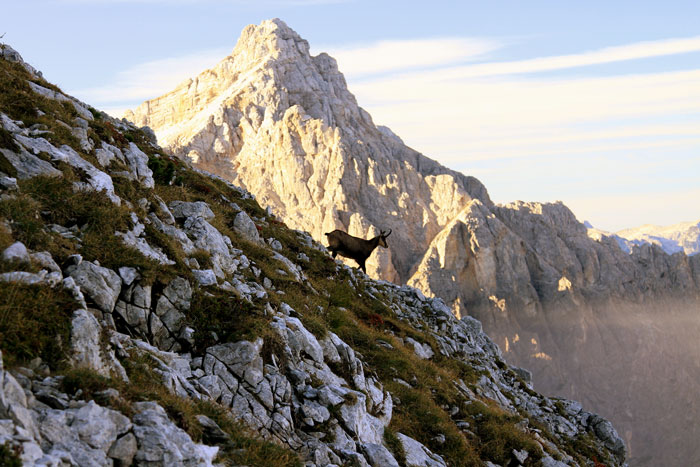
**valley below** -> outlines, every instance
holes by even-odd
[[[496,319],[492,316],[477,316],[484,324],[486,332],[498,343],[509,363],[532,370],[535,389],[549,395],[556,395],[576,400],[611,419],[628,446],[630,466],[680,465],[694,465],[700,462],[700,448],[695,441],[700,434],[697,418],[700,409],[698,401],[698,382],[700,378],[700,309],[695,301],[670,299],[649,304],[620,303],[595,305],[566,312],[554,309],[536,318],[517,317]]]

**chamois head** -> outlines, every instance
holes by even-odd
[[[380,231],[379,240],[379,246],[383,247],[384,248],[388,248],[388,245],[386,239],[392,232],[392,228],[391,230],[390,228],[387,234],[385,231]]]

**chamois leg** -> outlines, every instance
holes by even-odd
[[[366,274],[365,261],[365,260],[360,261],[358,260],[357,262],[363,272]]]
[[[332,250],[332,257],[335,259],[338,253],[336,250]]]

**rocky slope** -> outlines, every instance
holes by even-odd
[[[45,81],[8,46],[1,46],[0,73],[0,465],[316,465],[429,466],[452,465],[624,465],[626,447],[609,422],[570,400],[545,397],[532,390],[527,370],[509,367],[475,318],[456,319],[442,299],[425,297],[419,290],[369,278],[336,261],[305,232],[291,230],[258,204],[249,192],[167,155],[145,131],[107,116],[66,95]]]
[[[644,319],[646,308],[677,308],[684,311],[682,320],[697,322],[700,259],[682,254],[668,255],[656,246],[641,245],[626,254],[610,236],[587,237],[586,229],[563,204],[517,203],[495,206],[478,180],[458,174],[409,149],[389,129],[376,127],[350,94],[334,60],[326,55],[309,56],[308,44],[279,19],[246,28],[229,58],[165,95],[146,102],[126,116],[138,125],[150,125],[161,144],[177,154],[246,188],[293,227],[309,231],[315,239],[337,227],[367,238],[382,229],[394,228],[389,250],[381,250],[367,270],[372,276],[415,286],[428,296],[442,298],[457,316],[476,316],[503,350],[508,360],[534,370],[537,385],[552,394],[562,390],[595,406],[624,427],[635,454],[642,458],[655,455],[659,463],[700,458],[684,440],[689,431],[668,421],[664,428],[675,435],[661,439],[652,435],[658,430],[651,417],[639,420],[661,393],[656,379],[663,374],[673,390],[691,400],[700,393],[698,383],[687,385],[674,377],[683,363],[666,357],[681,343],[679,353],[692,363],[700,354],[691,344],[673,333],[659,332],[666,325],[658,313],[651,322]],[[653,344],[647,366],[639,372],[634,351],[639,337]],[[605,376],[619,381],[604,400],[597,396]],[[620,323],[623,315],[628,322],[614,333],[608,332],[610,320]],[[688,409],[679,403],[673,413],[681,418]],[[600,354],[600,348],[620,348],[614,355]],[[627,390],[631,384],[639,398],[630,401]],[[632,307],[640,314],[615,312]],[[700,415],[700,408],[693,403],[690,412]],[[600,369],[601,357],[609,369]]]

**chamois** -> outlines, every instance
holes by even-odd
[[[371,239],[367,240],[358,237],[352,236],[340,230],[335,230],[329,233],[324,233],[328,238],[329,248],[334,259],[339,254],[342,256],[355,260],[363,272],[366,273],[365,262],[377,246],[388,248],[386,238],[392,233],[391,229],[386,233],[381,230],[379,235]]]

